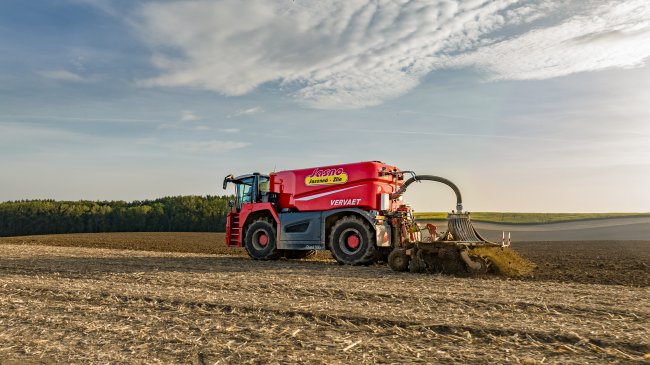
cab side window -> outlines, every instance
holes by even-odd
[[[261,176],[259,179],[259,192],[264,193],[270,192],[269,191],[269,178]]]

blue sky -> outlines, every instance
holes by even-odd
[[[133,200],[185,194],[222,194],[221,179],[228,173],[240,174],[378,159],[419,173],[445,176],[460,185],[468,211],[586,212],[650,211],[650,5],[645,1],[405,1],[348,0],[344,1],[180,1],[176,2],[89,0],[31,2],[8,0],[0,2],[0,201],[32,198]],[[453,196],[444,186],[422,183],[404,196],[418,211],[453,209]]]

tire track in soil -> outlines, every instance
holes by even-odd
[[[105,323],[98,326],[103,329],[102,335],[105,335],[105,332],[113,332],[118,333],[121,328],[116,328],[115,323],[119,323],[120,318],[114,319],[108,318],[103,320]],[[66,313],[66,317],[77,317],[82,316],[85,308],[79,308],[79,304],[75,304],[77,310],[71,311],[69,304],[64,302],[58,308],[61,312],[70,311],[70,313]],[[68,323],[62,323],[65,325],[73,328],[68,328],[68,330],[84,332],[89,328],[83,317],[78,320],[71,319],[72,325]],[[254,325],[245,328],[254,332],[256,328],[258,329],[259,323],[269,318],[267,314],[254,311],[247,314],[253,317]],[[50,321],[39,320],[35,321],[28,317],[23,318],[29,322],[36,325],[40,328],[54,327]],[[156,311],[160,317],[164,317],[166,312],[175,313],[175,308],[160,308],[154,303],[144,303],[147,304],[155,304],[152,306]],[[140,312],[143,308],[141,307],[133,307],[138,301],[132,301],[128,300],[118,304],[122,304],[122,308],[130,308]],[[243,318],[246,314],[230,312],[230,314],[236,314],[237,318],[230,320],[234,323],[241,324]],[[283,317],[284,320],[289,321],[294,320],[299,317]],[[91,307],[102,303],[93,301]],[[401,335],[409,334],[404,331],[400,331]],[[295,324],[302,324],[305,322],[299,321]],[[92,326],[92,329],[96,332],[97,328]],[[314,324],[318,326],[325,322]],[[172,321],[178,317],[171,317]],[[47,306],[52,307],[49,301]],[[320,338],[317,335],[311,338]],[[358,329],[352,328],[352,330],[358,331]],[[63,324],[59,322],[53,325],[59,324]],[[336,351],[338,349],[334,348],[332,350]],[[254,356],[259,354],[253,353]],[[36,298],[37,302],[40,299]],[[328,345],[322,345],[327,347]],[[318,361],[320,364],[322,361]]]
[[[238,292],[252,290],[262,293],[267,292],[289,291],[300,296],[325,297],[332,299],[373,302],[380,301],[384,303],[403,304],[412,299],[412,295],[396,293],[392,294],[353,290],[346,290],[331,288],[308,289],[298,288],[294,285],[284,283],[264,284],[253,284],[237,282],[223,282],[218,285],[203,285],[206,289]],[[479,299],[474,296],[470,298],[445,298],[429,296],[426,300],[431,303],[440,304],[447,304],[451,303],[476,309],[483,308],[493,310],[507,309],[512,307],[524,310],[534,310],[540,312],[546,312],[553,311],[559,314],[585,314],[590,313],[598,315],[616,315],[633,319],[639,319],[639,315],[628,310],[621,310],[609,307],[603,307],[571,306],[559,304],[542,304],[525,301],[499,301],[496,297],[489,300]],[[90,280],[102,281],[105,276],[88,274],[84,275],[78,274],[63,273],[57,270],[35,269],[34,271],[40,274],[55,274],[60,278],[72,279],[85,281]],[[28,272],[28,270],[19,269],[13,270],[3,270],[0,266],[0,271],[4,271],[6,275],[20,275]],[[202,281],[189,278],[185,280],[185,285],[198,286]],[[131,282],[137,283],[143,279],[140,278]],[[646,317],[648,313],[644,312],[641,316]],[[130,281],[121,281],[125,283]]]
[[[567,333],[566,334],[541,331],[522,330],[441,324],[427,324],[415,321],[400,320],[340,314],[329,314],[298,310],[284,310],[243,305],[222,304],[205,301],[170,300],[162,297],[138,296],[130,296],[104,292],[100,292],[98,296],[87,298],[79,297],[79,291],[64,291],[41,288],[30,292],[21,292],[21,297],[41,301],[44,297],[61,302],[69,302],[69,298],[75,298],[77,302],[93,305],[112,306],[117,302],[123,304],[143,303],[154,307],[158,310],[167,311],[177,311],[178,307],[193,309],[229,315],[246,315],[250,314],[274,316],[289,318],[299,317],[303,319],[328,324],[339,327],[351,324],[358,326],[368,325],[385,329],[411,329],[428,330],[440,335],[451,335],[462,336],[468,332],[474,339],[487,339],[491,337],[522,337],[545,344],[572,345],[578,343],[585,345],[594,345],[600,348],[610,348],[623,349],[633,354],[640,356],[650,351],[650,345],[643,343],[635,343],[623,341],[610,341]]]
[[[103,293],[101,298],[114,298],[125,303],[136,301],[155,304],[164,308],[181,306],[189,308],[198,308],[208,311],[218,311],[226,314],[241,313],[266,313],[286,317],[301,317],[305,319],[328,323],[338,326],[350,323],[357,325],[369,325],[386,328],[417,328],[426,329],[439,334],[461,334],[467,332],[476,338],[494,336],[503,337],[522,336],[542,342],[553,343],[557,342],[567,344],[573,344],[585,341],[600,347],[607,347],[622,348],[640,355],[650,351],[650,345],[641,343],[617,342],[611,342],[569,334],[557,334],[540,331],[531,331],[523,332],[515,330],[475,327],[458,325],[454,326],[442,324],[424,324],[420,322],[401,320],[384,319],[372,317],[344,315],[340,314],[325,314],[313,312],[294,310],[280,310],[239,305],[217,304],[219,303],[174,300],[170,301],[160,298],[144,297],[134,297]]]
[[[647,313],[639,312],[635,313],[628,310],[619,310],[611,307],[607,308],[593,308],[582,306],[573,307],[557,304],[536,304],[528,302],[500,301],[495,298],[489,300],[477,299],[475,295],[470,298],[460,298],[456,295],[448,296],[428,296],[424,298],[419,298],[418,301],[425,300],[429,306],[434,307],[445,305],[455,305],[462,308],[470,308],[476,311],[484,310],[497,311],[509,311],[516,309],[531,312],[577,315],[586,318],[590,314],[598,316],[617,316],[621,319],[638,320],[647,320]],[[264,284],[259,286],[238,282],[237,284],[223,283],[217,287],[212,285],[202,287],[209,290],[213,290],[237,292],[255,292],[261,295],[285,291],[290,292],[295,296],[304,297],[310,296],[313,301],[324,299],[336,299],[357,302],[380,302],[384,304],[392,304],[399,305],[416,304],[408,294],[375,294],[351,289],[347,292],[339,289],[324,288],[314,291],[280,284],[271,286]],[[130,283],[139,284],[144,279],[140,277],[135,281],[131,281],[120,278],[119,282],[123,284]],[[199,287],[200,282],[185,278],[185,285]],[[166,290],[182,290],[183,286],[164,284]],[[86,281],[91,278],[80,277],[76,279]],[[151,286],[155,283],[147,283]]]
[[[601,341],[569,335],[560,335],[541,332],[530,333],[499,330],[487,328],[475,328],[466,326],[424,325],[416,322],[383,320],[375,318],[338,315],[320,315],[309,312],[264,310],[243,306],[222,305],[201,302],[167,301],[159,298],[122,296],[106,293],[99,298],[95,297],[79,301],[78,292],[58,294],[69,294],[72,299],[77,299],[75,305],[102,306],[129,308],[137,310],[143,306],[155,309],[160,316],[169,313],[175,314],[182,308],[221,315],[236,316],[235,323],[242,323],[245,317],[252,317],[254,323],[257,319],[278,316],[286,320],[301,323],[306,321],[319,326],[327,325],[350,331],[359,331],[360,326],[371,327],[375,336],[379,330],[382,336],[403,336],[408,333],[414,336],[426,332],[445,337],[450,337],[457,340],[471,339],[471,343],[482,342],[488,344],[498,341],[510,341],[514,337],[520,342],[537,346],[554,347],[566,346],[574,351],[599,354],[606,353],[605,359],[614,360],[618,357],[612,355],[607,346],[619,349],[623,348],[632,353],[638,348],[638,344],[616,343],[605,343]],[[66,323],[67,331],[89,332],[88,324],[80,317],[80,321]],[[119,319],[103,318],[106,323],[102,328],[105,336],[107,331],[118,335],[125,328],[114,328],[113,323],[119,323]],[[34,324],[38,324],[39,328],[54,327],[50,320],[34,323],[33,319],[28,319]],[[61,301],[60,311],[71,310],[67,299]],[[43,300],[42,296],[36,296],[34,300]],[[84,313],[78,312],[79,317]],[[96,326],[89,328],[96,330]]]
[[[559,304],[542,304],[524,301],[505,301],[478,299],[474,297],[465,299],[452,298],[428,297],[427,301],[434,304],[455,304],[461,306],[467,306],[477,309],[483,308],[493,310],[500,310],[514,308],[531,311],[544,312],[554,311],[559,314],[578,315],[592,314],[609,316],[614,315],[630,319],[639,319],[639,315],[633,312],[604,306],[600,308],[584,306],[571,306]],[[333,299],[374,302],[379,301],[384,303],[403,304],[413,297],[405,294],[392,294],[336,289],[311,289],[297,288],[293,285],[282,283],[269,284],[250,285],[250,289],[260,292],[271,288],[274,292],[282,289],[290,291],[297,295],[314,297],[323,296]],[[100,281],[105,276],[105,272],[99,273],[95,272],[73,271],[62,272],[55,269],[39,268],[25,269],[0,266],[0,271],[7,275],[38,275],[55,274],[60,278],[84,280],[94,279]],[[220,284],[218,290],[242,291],[244,284],[240,283],[225,282]],[[110,266],[120,266],[116,263],[111,263]],[[644,313],[640,316],[645,318],[648,313]]]

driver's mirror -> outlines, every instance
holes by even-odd
[[[228,203],[228,207],[232,208],[233,206],[234,208],[234,202],[233,200],[229,200]]]
[[[227,176],[226,176],[223,181],[223,189],[225,190],[227,187],[228,182],[231,182],[233,179],[234,178],[232,174]]]

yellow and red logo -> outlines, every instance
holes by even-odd
[[[305,178],[305,184],[308,186],[326,185],[339,184],[345,184],[348,180],[348,176],[344,169],[342,168],[322,169],[316,168],[312,173]]]

